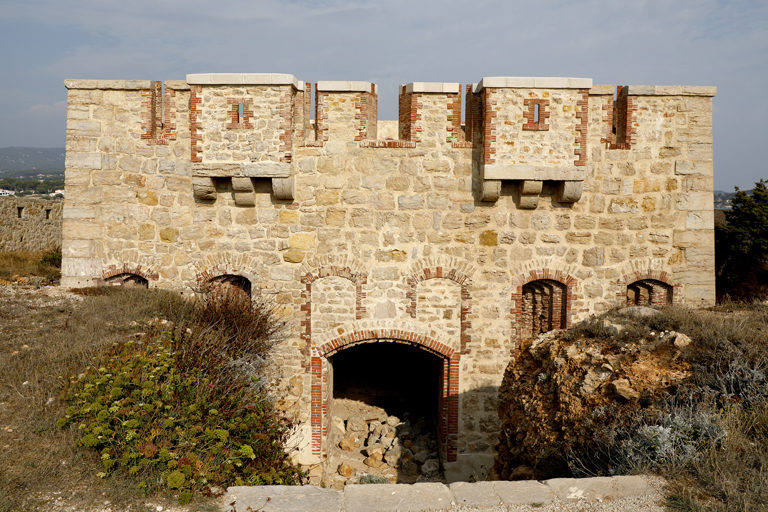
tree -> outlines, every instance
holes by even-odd
[[[719,294],[727,293],[747,299],[751,290],[768,276],[768,182],[761,180],[756,183],[751,195],[735,187],[736,194],[732,201],[732,209],[725,212],[727,224],[716,227],[716,262]]]

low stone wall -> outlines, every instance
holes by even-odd
[[[62,209],[63,201],[35,198],[2,197],[0,201],[0,251],[13,251],[26,250],[35,251],[60,250],[62,243]]]

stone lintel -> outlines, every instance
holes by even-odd
[[[115,90],[143,90],[152,88],[153,81],[147,80],[90,80],[68,79],[63,82],[67,89],[92,89]]]
[[[717,87],[711,86],[652,86],[630,85],[628,88],[628,95],[637,96],[696,96],[713,97],[716,95]]]
[[[484,88],[532,88],[555,89],[588,89],[592,88],[592,79],[586,78],[552,77],[485,77],[473,87],[473,93],[478,93]]]
[[[487,180],[524,180],[547,181],[583,181],[586,176],[586,172],[583,168],[572,166],[545,167],[529,165],[522,165],[486,164],[483,168],[483,177]]]
[[[373,84],[369,82],[357,81],[317,81],[317,90],[323,92],[370,92]],[[378,94],[378,88],[377,86],[374,93]]]
[[[292,174],[292,164],[288,163],[274,162],[256,162],[254,163],[197,163],[193,164],[192,169],[193,176],[198,177],[235,177],[258,178],[289,178]]]
[[[589,95],[609,95],[613,96],[616,91],[616,85],[593,85],[589,91]]]
[[[301,89],[300,83],[294,75],[290,74],[266,73],[210,73],[208,74],[187,74],[186,81],[191,85],[291,85],[297,89]]]
[[[457,94],[460,90],[460,83],[422,82],[414,82],[405,84],[405,93],[444,93]]]

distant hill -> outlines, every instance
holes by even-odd
[[[17,147],[8,147],[4,148],[0,148],[0,176],[9,177],[18,176],[18,171],[59,170],[63,170],[65,166],[65,148],[39,148]],[[24,174],[33,174],[24,172]]]

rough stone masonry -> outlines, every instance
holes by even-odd
[[[327,454],[332,435],[330,412],[333,398],[333,354],[362,343],[404,343],[432,353],[443,365],[438,397],[440,452],[448,480],[458,480],[491,468],[498,436],[497,392],[506,364],[524,338],[564,326],[618,303],[708,305],[714,301],[712,106],[715,87],[592,85],[592,79],[491,77],[472,84],[415,82],[399,87],[399,121],[377,121],[377,86],[366,82],[316,82],[312,120],[312,86],[287,74],[195,74],[182,81],[67,80],[68,106],[62,286],[77,287],[106,283],[131,283],[192,293],[209,283],[237,287],[245,293],[274,295],[290,315],[291,336],[278,350],[280,405],[303,425],[295,438],[300,463],[320,462]]]

